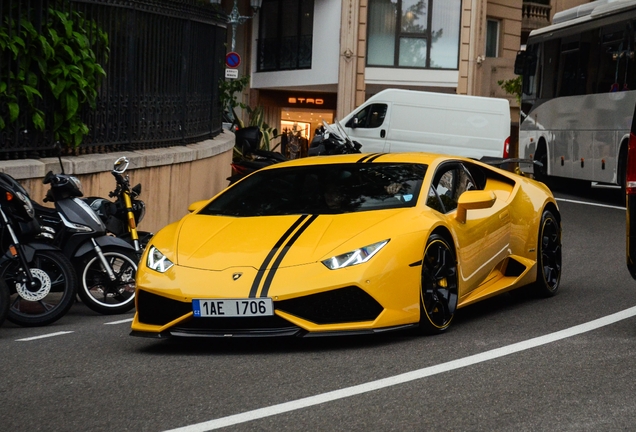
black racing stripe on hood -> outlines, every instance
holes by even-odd
[[[292,233],[309,215],[303,215],[298,218],[286,232],[281,237],[270,251],[257,272],[256,278],[255,279],[250,290],[249,297],[252,298],[256,297],[257,291],[264,274],[269,264],[277,252],[287,239]]]
[[[300,236],[316,219],[319,215],[312,215],[298,230],[285,245],[273,264],[271,270],[268,274],[264,283],[262,291],[260,297],[267,297],[270,286],[275,274],[279,267],[283,259],[288,252],[291,247]]]
[[[380,157],[386,154],[384,153],[379,153],[381,154],[376,154],[376,155],[371,157],[363,163],[370,163],[374,161]]]
[[[377,153],[373,153],[371,154],[366,156],[362,158],[355,162],[358,163],[365,163],[367,159],[374,157],[376,155],[380,155]]]

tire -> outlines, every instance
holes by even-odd
[[[550,210],[545,210],[542,215],[538,232],[537,255],[537,278],[533,286],[536,292],[543,297],[549,297],[553,296],[557,293],[559,286],[562,269],[561,229],[559,221]]]
[[[77,270],[80,279],[78,293],[83,303],[91,309],[105,315],[118,314],[130,311],[134,306],[135,286],[135,278],[138,260],[137,254],[133,250],[111,247],[101,249],[104,255],[116,275],[116,281],[111,281],[99,258],[96,253],[91,253],[82,263]]]
[[[10,300],[9,289],[3,279],[0,279],[0,326],[2,325],[7,317],[9,309],[9,302]]]
[[[73,304],[77,288],[77,277],[71,264],[61,251],[38,250],[29,264],[31,274],[43,285],[34,293],[26,290],[21,282],[23,274],[19,260],[12,260],[6,263],[0,270],[0,278],[4,279],[9,289],[10,295],[7,319],[13,323],[27,327],[48,325],[56,321],[66,314]]]
[[[449,327],[456,311],[458,299],[458,290],[457,263],[453,247],[441,236],[433,234],[427,242],[423,258],[420,297],[420,321],[419,326],[421,333],[430,335],[441,333]]]
[[[626,180],[627,162],[628,156],[627,154],[628,144],[626,143],[621,146],[619,155],[619,159],[617,177],[617,182],[621,189],[621,196],[625,198],[626,196],[626,186],[627,178]]]
[[[547,152],[544,147],[545,146],[540,146],[534,159],[542,164],[541,166],[534,164],[533,169],[534,179],[548,185],[548,178],[547,171],[548,167]]]

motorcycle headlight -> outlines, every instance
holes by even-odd
[[[382,248],[390,241],[388,239],[358,249],[350,252],[333,257],[323,261],[322,262],[326,267],[332,270],[339,269],[367,262]]]
[[[135,215],[135,220],[136,224],[139,224],[143,219],[145,215],[146,211],[145,203],[144,202],[140,200],[136,200],[133,204],[134,211]]]
[[[72,176],[69,176],[69,181],[79,194],[79,195],[76,196],[83,196],[83,193],[81,181],[76,177]]]
[[[171,261],[167,258],[156,248],[153,245],[149,250],[147,257],[147,267],[158,272],[163,273],[165,272],[174,265]]]

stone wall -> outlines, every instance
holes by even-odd
[[[131,161],[126,174],[130,175],[131,187],[141,182],[142,188],[141,198],[146,204],[146,216],[139,226],[140,230],[156,232],[164,226],[179,219],[186,214],[188,205],[195,201],[210,198],[225,188],[228,184],[227,178],[231,173],[232,150],[234,143],[234,134],[225,132],[211,140],[189,145],[157,149],[71,157],[62,157],[65,174],[74,174],[82,183],[84,196],[96,196],[108,198],[108,193],[116,187],[115,180],[111,173],[114,161],[121,156],[125,156]],[[4,172],[16,178],[29,192],[32,199],[41,204],[53,206],[42,202],[48,187],[41,182],[49,169],[56,173],[62,172],[57,158],[44,158],[9,161],[0,161],[0,172]]]

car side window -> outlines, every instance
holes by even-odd
[[[366,128],[376,128],[382,125],[386,116],[387,108],[387,104],[371,104],[358,112],[346,123],[345,127]]]
[[[429,191],[427,202],[428,206],[442,213],[448,213],[456,209],[459,198],[463,192],[477,189],[476,184],[468,170],[462,164],[452,164],[441,168],[436,175]]]

